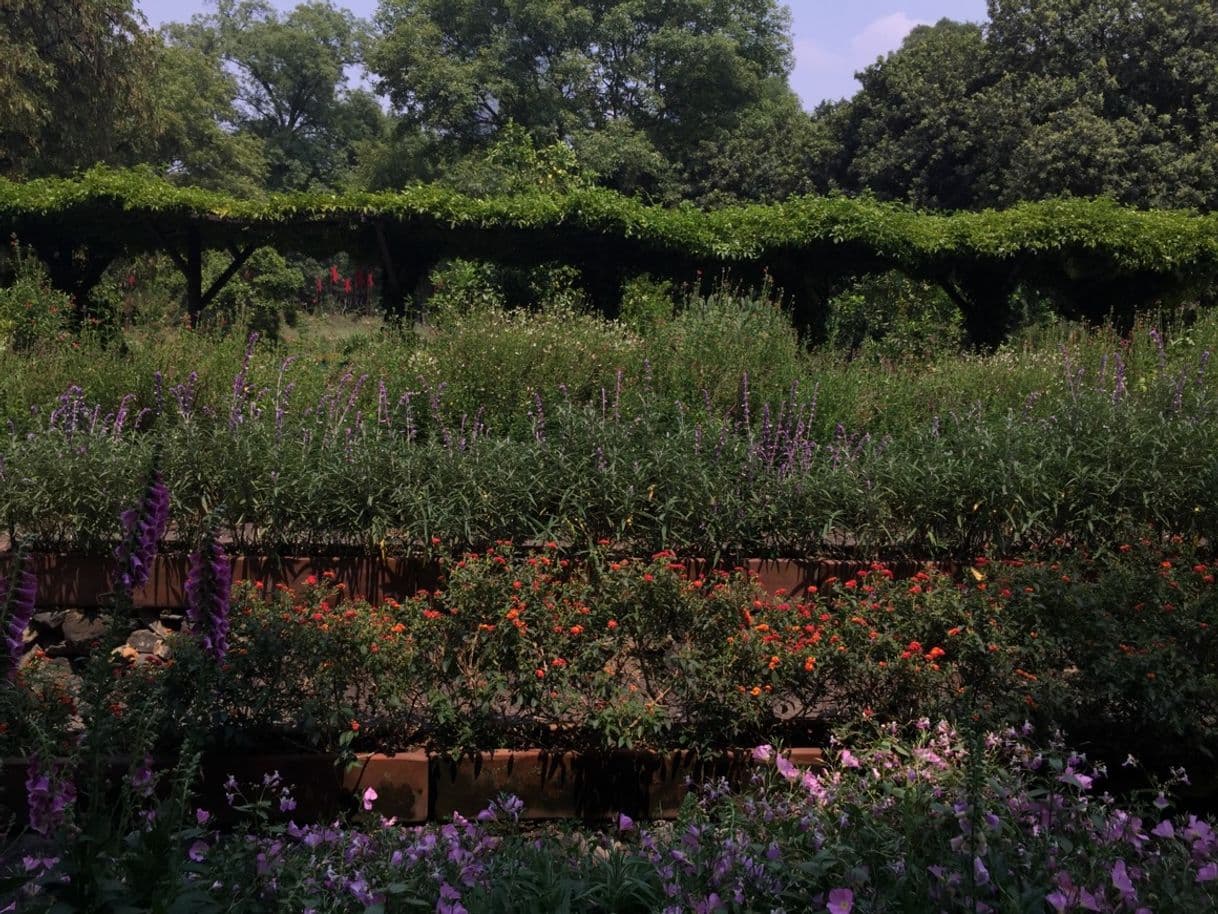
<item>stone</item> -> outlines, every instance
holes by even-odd
[[[161,639],[153,632],[145,629],[141,629],[131,633],[127,641],[129,646],[140,653],[147,654],[153,653]]]
[[[148,629],[162,639],[167,638],[174,632],[159,620],[156,620],[149,624]]]
[[[69,611],[65,615],[62,625],[64,640],[70,644],[86,644],[103,637],[108,628],[108,621],[99,615],[87,614],[76,611]]]
[[[23,633],[23,644],[27,647],[38,640],[38,634],[33,627],[27,627]]]
[[[168,644],[162,641],[157,644],[152,653],[156,658],[163,660],[168,660],[172,659],[173,654],[172,650]]]
[[[39,627],[45,629],[58,629],[63,625],[66,615],[66,611],[49,611],[36,613],[32,618],[32,622]]]
[[[137,661],[140,657],[140,653],[132,647],[126,644],[114,649],[111,653],[130,663]]]

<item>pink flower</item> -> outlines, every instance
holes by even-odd
[[[789,759],[780,755],[775,760],[776,766],[779,773],[788,781],[794,780],[799,777],[799,770]]]
[[[768,763],[773,759],[773,747],[767,744],[755,747],[752,753],[752,759],[757,762]]]
[[[861,764],[857,758],[847,749],[842,749],[839,761],[841,766],[845,768],[860,768]]]
[[[828,908],[829,914],[850,914],[853,908],[853,892],[847,888],[835,888],[829,892],[828,901]]]
[[[371,811],[374,803],[378,796],[377,792],[371,787],[367,787],[363,794],[362,803],[364,811]]]

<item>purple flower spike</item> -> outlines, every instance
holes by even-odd
[[[119,566],[119,584],[123,591],[129,594],[146,583],[156,554],[158,544],[165,532],[169,520],[170,497],[159,470],[153,469],[141,506],[125,511],[121,516],[124,537],[114,553]]]
[[[34,613],[37,584],[34,575],[29,571],[26,557],[19,552],[13,564],[13,572],[10,579],[0,575],[0,598],[5,602],[1,605],[5,646],[4,660],[6,675],[10,677],[14,674],[24,654],[24,634]]]
[[[35,756],[30,759],[27,774],[26,786],[30,828],[37,833],[45,836],[50,834],[65,822],[67,809],[75,802],[76,794],[74,783],[66,776],[64,762],[52,763],[45,771],[40,760]]]
[[[227,555],[213,534],[209,533],[205,537],[199,549],[190,556],[189,574],[185,586],[188,605],[188,620],[192,629],[199,638],[205,651],[217,662],[222,662],[228,650],[229,611],[231,587],[231,569]]]

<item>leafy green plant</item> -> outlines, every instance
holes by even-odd
[[[13,240],[8,259],[12,276],[10,284],[0,289],[0,349],[28,350],[52,342],[65,343],[68,338],[69,324],[73,309],[70,297],[52,288],[44,268],[33,253]]]

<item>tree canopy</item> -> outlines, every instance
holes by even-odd
[[[19,175],[61,174],[97,163],[130,164],[145,160],[155,149],[156,124],[153,119],[147,76],[155,45],[129,0],[0,0],[0,174]]]
[[[342,186],[356,162],[356,145],[379,134],[383,115],[376,99],[368,91],[350,87],[348,70],[361,62],[366,26],[349,12],[322,0],[302,3],[282,17],[264,0],[218,0],[215,13],[195,17],[189,24],[171,26],[164,30],[169,46],[194,51],[222,64],[235,85],[228,117],[236,131],[259,141],[266,162],[265,183],[269,190],[299,190]]]
[[[730,137],[747,125],[757,105],[772,104],[775,96],[794,102],[786,82],[792,63],[789,12],[775,0],[667,0],[479,0],[458,4],[443,0],[383,0],[376,17],[377,36],[367,57],[371,69],[403,122],[429,134],[453,152],[468,152],[493,140],[511,124],[519,125],[542,142],[563,141],[586,153],[605,184],[665,196],[697,196],[708,187],[703,144]],[[786,110],[792,122],[806,121],[795,103]],[[606,130],[613,138],[612,146],[596,140]]]
[[[899,50],[861,72],[862,91],[826,115],[841,146],[833,177],[839,186],[930,206],[976,208],[1058,196],[1107,196],[1133,205],[1215,208],[1218,198],[1218,8],[1207,0],[989,0],[989,22],[980,27],[947,20],[913,30]]]

